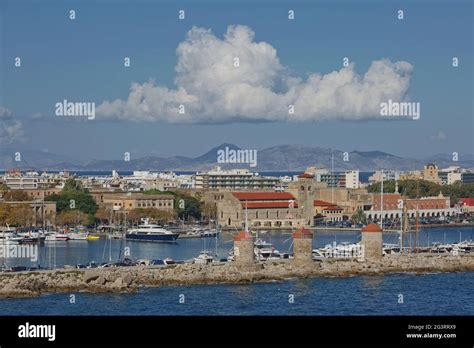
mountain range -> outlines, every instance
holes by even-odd
[[[313,146],[295,145],[281,145],[258,150],[257,155],[257,165],[253,168],[246,164],[217,163],[217,155],[219,150],[240,150],[237,145],[224,143],[197,157],[174,156],[168,157],[146,156],[128,161],[120,160],[99,160],[95,159],[84,162],[49,152],[30,150],[21,152],[21,161],[15,161],[15,151],[7,148],[0,149],[0,170],[6,170],[14,168],[37,170],[46,170],[50,171],[59,170],[82,171],[117,170],[127,171],[136,170],[165,170],[186,171],[207,170],[217,165],[223,168],[248,168],[254,171],[302,171],[310,166],[323,167],[331,170],[333,165],[335,171],[354,169],[367,172],[380,169],[389,170],[408,170],[421,169],[426,164],[432,162],[442,168],[454,165],[466,168],[474,168],[474,156],[469,154],[460,154],[457,162],[452,161],[452,154],[438,154],[425,158],[419,159],[402,157],[379,151],[353,151],[348,153],[338,150]]]

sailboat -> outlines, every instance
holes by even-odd
[[[206,239],[203,239],[204,248],[198,256],[193,259],[194,263],[199,264],[208,264],[214,262],[214,258],[215,256],[217,259],[217,240],[219,231],[216,222],[216,226],[215,230],[211,229],[211,222],[210,215],[209,213],[208,222],[208,231],[213,231],[213,233],[212,237],[215,237],[215,253],[214,257],[211,254],[211,252],[205,248]]]

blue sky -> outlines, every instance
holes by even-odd
[[[8,140],[8,147],[39,149],[83,159],[117,159],[126,151],[137,157],[149,154],[164,155],[198,155],[223,142],[234,143],[244,148],[257,149],[280,144],[304,144],[345,150],[380,150],[403,156],[420,157],[437,153],[473,153],[473,6],[472,1],[254,1],[191,1],[187,2],[155,1],[0,1],[1,16],[0,87],[0,105],[10,110],[10,118],[21,121],[24,131],[21,140]],[[99,106],[104,100],[127,99],[132,82],[143,84],[153,78],[156,85],[173,89],[177,62],[177,48],[193,26],[209,29],[220,41],[230,25],[244,25],[255,33],[254,42],[263,41],[275,49],[280,63],[291,75],[305,79],[311,74],[326,74],[342,69],[342,57],[349,57],[358,74],[365,75],[372,62],[386,58],[392,62],[405,61],[413,66],[407,94],[411,100],[421,103],[421,119],[417,121],[394,120],[324,118],[320,120],[262,122],[258,120],[235,121],[231,116],[224,122],[171,123],[164,121],[127,120],[127,110],[121,119],[98,117],[94,120],[65,119],[54,116],[54,104],[63,100],[95,102]],[[125,55],[132,58],[132,67],[124,68],[122,62]],[[401,22],[395,17],[398,9],[404,9],[405,19]],[[459,57],[460,66],[454,69],[450,63],[453,56]],[[75,9],[77,18],[73,21],[67,18],[69,9]],[[295,21],[289,21],[286,16],[289,9],[295,10]],[[186,19],[181,21],[176,17],[180,9],[186,10]],[[12,61],[19,56],[22,60],[22,68],[15,68]]]

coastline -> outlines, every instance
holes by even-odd
[[[350,232],[359,231],[362,229],[359,227],[337,227],[317,226],[312,227],[307,228],[314,231],[326,232],[330,231],[345,232]],[[420,228],[453,228],[474,227],[474,223],[453,223],[451,224],[424,224],[420,225]],[[288,227],[252,227],[253,230],[258,231],[270,231],[274,232],[281,231],[288,231]],[[234,232],[237,230],[234,228],[223,227],[222,230],[228,232]],[[398,229],[391,229],[390,227],[383,231],[391,233],[401,231]]]
[[[442,254],[412,254],[396,255],[385,255],[382,260],[378,262],[349,259],[332,259],[302,263],[289,260],[256,263],[245,267],[230,262],[205,265],[193,264],[179,264],[163,266],[148,266],[99,268],[82,270],[76,269],[61,269],[0,274],[0,298],[36,297],[46,293],[86,292],[95,293],[124,293],[135,292],[141,287],[151,287],[171,285],[216,284],[230,284],[249,283],[267,281],[281,281],[291,278],[344,277],[363,275],[382,275],[396,273],[413,273],[422,274],[438,272],[474,272],[474,255],[470,254],[458,256]]]

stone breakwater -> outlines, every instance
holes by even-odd
[[[93,292],[97,293],[110,292],[133,292],[142,286],[182,285],[222,283],[248,283],[260,281],[276,281],[291,278],[330,277],[344,277],[358,275],[382,275],[388,273],[413,272],[418,273],[445,272],[459,272],[474,271],[474,254],[458,256],[448,255],[419,255],[387,255],[379,262],[360,261],[347,259],[327,260],[299,264],[288,260],[261,263],[257,263],[246,268],[240,267],[234,263],[219,263],[207,265],[189,264],[181,264],[165,266],[151,266],[102,268],[81,270],[75,269],[61,269],[53,271],[38,271],[0,274],[0,297],[31,297],[50,292]]]

